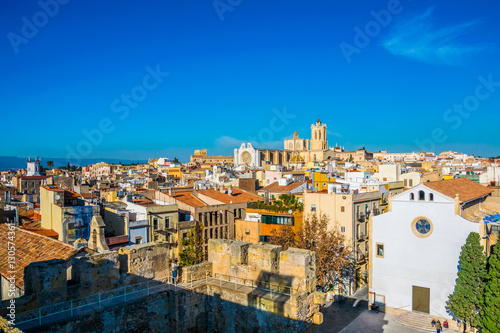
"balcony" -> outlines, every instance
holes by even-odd
[[[157,233],[162,235],[166,235],[173,234],[177,233],[177,229],[175,228],[166,228],[164,229],[160,229],[154,230],[154,233]]]
[[[364,264],[367,260],[368,256],[363,253],[358,253],[356,259],[357,259],[356,262],[358,264]]]
[[[368,238],[366,234],[362,232],[361,232],[359,233],[358,233],[356,238],[357,238],[358,241],[363,241]]]
[[[357,220],[363,222],[364,222],[366,218],[365,213],[359,212],[357,214]]]

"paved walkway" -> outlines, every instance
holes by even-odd
[[[381,312],[376,312],[368,310],[366,301],[360,301],[355,308],[353,305],[356,300],[351,298],[347,298],[340,304],[334,303],[329,307],[322,310],[324,318],[323,322],[319,327],[319,333],[417,333],[426,332],[402,326],[395,321],[395,317]],[[444,333],[456,331],[447,329]]]

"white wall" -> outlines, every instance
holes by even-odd
[[[430,288],[430,315],[452,318],[446,314],[445,303],[454,289],[460,252],[470,232],[479,232],[479,224],[469,221],[454,213],[454,201],[422,185],[393,197],[392,202],[392,212],[373,217],[372,248],[370,252],[373,265],[372,278],[372,292],[385,296],[386,306],[412,311],[412,286]],[[432,234],[426,238],[419,238],[412,232],[412,223],[415,218],[423,215],[433,224]],[[376,243],[384,243],[384,258],[376,257]],[[418,192],[422,188],[426,193],[426,201],[418,201]],[[434,202],[428,201],[428,192],[434,193]],[[415,192],[415,201],[410,201],[408,195]]]

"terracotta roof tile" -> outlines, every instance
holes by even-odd
[[[8,259],[8,246],[0,246],[0,274],[4,276],[10,276],[9,271],[16,271],[16,284],[19,288],[24,289],[24,268],[34,262],[56,259],[62,259],[66,260],[70,257],[74,250],[73,246],[46,236],[41,235],[15,227],[15,237],[14,242],[16,249],[15,264],[14,269],[11,269]],[[0,224],[0,244],[6,245],[13,240],[8,239],[9,225],[5,224]]]
[[[445,180],[430,182],[423,184],[427,187],[445,195],[454,199],[457,193],[458,194],[460,202],[466,202],[486,195],[491,193],[493,191],[477,183],[466,178],[457,178],[455,179]]]
[[[259,192],[265,191],[266,190],[270,190],[270,192],[275,193],[288,193],[298,187],[306,183],[307,182],[294,182],[288,185],[284,186],[279,186],[279,182],[275,182],[259,190]]]
[[[189,192],[182,192],[178,193],[174,193],[172,197],[179,201],[193,207],[197,207],[208,206],[200,200],[198,199]]]
[[[233,194],[231,195],[212,189],[199,190],[198,193],[204,195],[221,202],[225,204],[235,203],[254,202],[262,200],[262,198],[258,196],[251,194],[236,188],[232,189]]]

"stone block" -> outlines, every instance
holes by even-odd
[[[313,294],[314,296],[314,304],[318,305],[322,305],[326,303],[326,298],[327,294],[322,292],[315,291]]]
[[[230,253],[231,251],[230,260],[230,264],[233,265],[247,265],[248,263],[248,249],[251,244],[247,242],[239,241],[234,241],[230,246]]]

